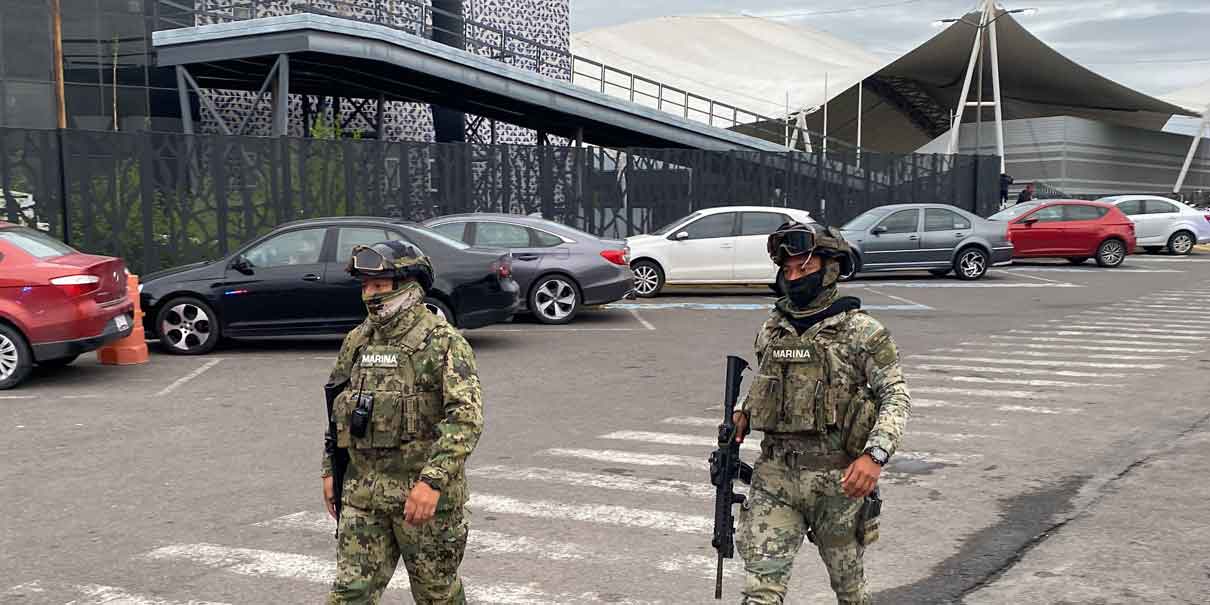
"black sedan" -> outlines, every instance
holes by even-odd
[[[416,224],[380,218],[345,217],[304,220],[285,224],[220,260],[193,264],[150,274],[139,287],[147,337],[160,339],[164,349],[175,354],[203,354],[211,351],[222,337],[310,336],[346,333],[361,322],[365,315],[358,282],[344,272],[352,247],[393,239],[409,242],[432,260],[436,280],[425,302],[429,309],[459,328],[469,329],[506,321],[523,308],[507,250],[469,246]]]

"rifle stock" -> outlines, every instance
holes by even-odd
[[[747,362],[736,356],[727,356],[723,422],[718,426],[718,447],[710,456],[711,483],[716,487],[714,510],[714,527],[712,543],[718,554],[718,563],[716,572],[715,599],[722,599],[723,559],[734,558],[734,516],[732,510],[733,504],[742,504],[746,499],[745,495],[734,493],[734,483],[737,479],[746,483],[751,483],[752,467],[740,460],[740,447],[736,442],[737,430],[733,418],[742,379],[742,373],[748,366]]]
[[[341,511],[344,479],[349,461],[348,449],[336,447],[336,425],[333,408],[335,400],[348,386],[348,381],[341,382],[325,384],[324,389],[328,426],[325,436],[325,451],[331,456],[334,499],[335,510],[338,522]]]

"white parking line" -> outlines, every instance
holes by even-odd
[[[886,288],[890,287],[897,288],[1084,288],[1085,285],[1061,282],[1029,283],[1016,282],[1011,283],[949,282],[903,282],[899,283],[886,283],[870,284],[850,283],[848,287],[857,288]]]
[[[640,315],[637,309],[632,308],[628,310],[632,316],[644,326],[647,330],[652,331],[656,330],[655,326],[645,319]]]
[[[1052,344],[1025,342],[981,342],[965,341],[958,344],[965,346],[1010,348],[1017,349],[1021,348],[1032,349],[1059,350],[1110,351],[1128,353],[1158,353],[1163,354],[1172,352],[1171,347],[1158,348],[1107,346],[1079,344]],[[1086,342],[1081,339],[1075,342]]]
[[[552,448],[542,451],[541,455],[560,457],[573,458],[611,464],[656,467],[672,467],[699,470],[708,468],[708,463],[705,456],[698,457],[664,454],[646,454],[617,450],[601,450],[577,448]]]
[[[1126,377],[1124,373],[1087,372],[1068,370],[1056,370],[1049,368],[1022,368],[1000,367],[974,366],[955,364],[922,364],[909,367],[909,370],[915,370],[939,372],[974,372],[1025,375],[1039,375],[1069,377],[1102,378]]]
[[[84,597],[80,599],[74,599],[67,605],[229,605],[221,602],[196,600],[180,601],[170,600],[131,593],[122,588],[96,584],[74,586],[73,590]]]
[[[193,371],[170,384],[155,394],[158,396],[164,396],[173,392],[190,381],[198,377],[202,374],[223,361],[220,357],[219,359],[212,359]]]
[[[1117,384],[1099,383],[1090,383],[1067,381],[1028,379],[993,378],[966,376],[954,376],[949,379],[955,382],[961,382],[983,384],[996,384],[1017,385],[1035,387],[1107,387],[1118,386]]]
[[[1034,360],[1003,358],[987,358],[960,356],[934,355],[927,354],[911,356],[914,359],[989,363],[1009,365],[1018,365],[1044,367],[1053,367],[1057,365],[1068,366],[1115,369],[1161,369],[1167,367],[1167,364],[1147,363],[1118,363],[1079,361],[1062,361]]]
[[[1089,316],[1100,318],[1112,318],[1124,323],[1144,325],[1144,322],[1164,322],[1164,324],[1177,323],[1184,323],[1190,325],[1205,325],[1210,324],[1210,313],[1183,313],[1179,315],[1164,315],[1152,314],[1142,315],[1128,311],[1087,310],[1079,313],[1074,317]]]
[[[686,434],[623,430],[601,435],[597,438],[603,439],[635,441],[667,445],[713,447],[717,445],[710,437]],[[745,440],[740,449],[759,451],[759,445],[750,440]]]
[[[1085,323],[1064,323],[1060,326],[1065,329],[1082,329],[1101,330],[1111,329],[1124,332],[1153,333],[1170,334],[1173,330],[1169,327],[1138,327],[1134,325],[1125,326],[1119,325],[1115,326],[1103,325],[1092,325]],[[1183,332],[1187,334],[1196,335],[1210,335],[1210,330],[1184,328]]]
[[[558,334],[572,332],[633,332],[642,330],[635,328],[587,328],[571,327],[539,328],[535,327],[533,328],[487,328],[474,330],[470,335],[481,334],[506,333],[543,334]]]
[[[690,302],[670,302],[668,303],[615,303],[605,306],[605,308],[627,310],[692,310],[696,311],[709,310],[734,311],[767,311],[773,308],[773,304],[759,303],[712,303]],[[867,310],[896,311],[919,311],[932,310],[932,307],[918,304],[898,305],[887,304],[887,305],[872,304],[861,307]]]
[[[477,493],[471,496],[468,506],[471,510],[495,514],[507,514],[540,519],[563,520],[683,533],[700,534],[709,533],[713,526],[713,518],[674,512],[611,505],[589,504],[575,504],[546,500],[522,500],[504,496]]]
[[[1186,271],[1171,269],[1116,268],[1111,271],[1102,271],[1097,268],[1057,267],[1014,267],[1005,270],[1012,273],[1029,272],[1083,273],[1100,276],[1109,276],[1121,273],[1183,273]]]
[[[717,427],[721,422],[722,418],[690,417],[670,417],[662,420],[661,423],[697,427]]]
[[[930,310],[933,308],[921,303],[901,297],[882,292],[874,288],[868,288],[868,291],[900,302],[908,305]]]
[[[1050,283],[1062,283],[1057,280],[1046,278],[1039,276],[1032,275],[1025,273],[1021,274],[1018,276],[1029,279],[1033,279],[1039,281]]]
[[[709,483],[701,482],[696,483],[667,479],[646,479],[613,474],[596,474],[549,468],[516,468],[499,465],[494,465],[469,469],[466,474],[470,476],[514,482],[519,481],[558,483],[571,486],[643,493],[659,493],[704,499],[712,497],[714,489]]]
[[[1154,355],[1137,355],[1110,353],[1060,353],[1052,351],[1016,351],[1006,356],[1043,357],[1056,360],[1061,356],[1073,356],[1077,359],[1098,359],[1121,360],[1141,360],[1154,359]],[[970,353],[977,354],[982,352],[976,348],[944,348],[935,350],[935,352],[954,353]]]
[[[1201,337],[1189,335],[1170,335],[1134,334],[1129,333],[1096,331],[1059,329],[1061,330],[1048,330],[1047,334],[1058,336],[1096,336],[1104,338],[1125,339],[1148,339],[1156,341],[1170,340],[1177,341],[1194,341],[1205,340]],[[1006,331],[1011,334],[1035,334],[1036,330],[1025,330],[1015,329]]]
[[[1033,399],[1042,398],[1044,393],[1032,391],[985,389],[971,389],[937,386],[912,386],[911,391],[915,393],[924,393],[954,395],[975,398]]]
[[[1122,342],[1111,337],[1106,340],[1084,337],[1080,338],[1074,337],[1030,336],[1007,334],[995,334],[987,336],[989,339],[1006,340],[1022,340],[1040,343],[1080,343],[1102,345],[1111,347]],[[1147,343],[1131,342],[1129,346],[1144,345],[1151,347],[1170,347],[1166,350],[1170,351],[1180,343],[1154,342]]]

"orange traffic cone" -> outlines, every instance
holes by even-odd
[[[133,328],[130,334],[126,337],[111,343],[97,350],[96,354],[99,362],[103,364],[114,365],[131,365],[149,362],[149,351],[146,343],[143,325],[143,313],[140,307],[140,301],[137,275],[128,275],[128,294],[131,298],[134,306]]]

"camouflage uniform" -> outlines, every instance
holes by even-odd
[[[863,500],[846,497],[840,483],[846,467],[869,448],[877,446],[893,455],[910,411],[910,398],[904,382],[895,345],[883,324],[860,310],[850,309],[823,319],[800,333],[791,320],[824,311],[837,300],[836,281],[841,269],[835,259],[825,260],[824,290],[808,310],[796,310],[783,297],[757,335],[755,349],[760,368],[743,403],[752,429],[764,431],[749,498],[740,513],[737,543],[747,571],[744,604],[783,604],[795,557],[806,535],[814,542],[829,573],[831,586],[841,604],[869,604],[862,562],[864,547],[857,542],[857,516]]]
[[[383,320],[372,316],[347,335],[330,379],[334,384],[349,379],[348,386],[334,403],[338,447],[347,447],[350,455],[338,528],[338,566],[328,605],[377,603],[388,584],[401,556],[409,576],[413,598],[417,604],[465,604],[464,588],[458,574],[467,538],[465,462],[477,443],[483,426],[481,391],[472,349],[458,331],[416,301]],[[441,492],[434,517],[418,527],[404,523],[404,505],[412,488],[422,477]],[[368,429],[362,439],[351,435],[350,418],[359,394],[372,394],[374,409]],[[324,455],[324,476],[331,475],[331,457]]]

